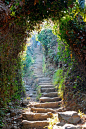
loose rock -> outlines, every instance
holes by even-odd
[[[67,122],[72,124],[76,124],[80,121],[80,117],[76,111],[67,111],[65,112],[58,112],[58,117],[61,123],[62,120],[68,121]]]
[[[32,97],[33,95],[34,94],[30,94],[29,97]]]
[[[22,100],[21,105],[22,106],[28,106],[26,105],[30,102],[26,99],[24,100]]]

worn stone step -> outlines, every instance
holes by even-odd
[[[31,107],[31,111],[34,112],[41,113],[45,113],[50,112],[55,113],[56,111],[54,109],[50,108],[39,108]]]
[[[39,78],[40,81],[48,81],[52,79],[46,77],[44,78]]]
[[[52,102],[57,101],[61,101],[61,98],[59,97],[52,97],[54,98],[46,97],[41,97],[40,100],[40,102],[43,102],[41,103],[46,102]]]
[[[34,75],[39,81],[39,77],[41,76],[41,78],[44,76],[34,74]]]
[[[38,70],[34,70],[37,72],[34,72],[34,75],[38,76],[37,75],[40,77],[38,78],[44,78],[44,75],[42,73],[38,72],[36,71]],[[42,72],[42,71],[41,70],[41,72]]]
[[[39,86],[53,86],[54,87],[52,84],[42,84]]]
[[[42,87],[40,88],[54,88],[54,86],[52,85],[38,85]]]
[[[46,86],[48,85],[44,86],[41,86],[41,88],[55,88],[51,85],[52,86]]]
[[[22,129],[31,129],[29,128],[33,129],[35,128],[38,129],[44,129],[44,127],[49,125],[49,122],[47,120],[43,121],[33,121],[23,120],[22,123]]]
[[[47,120],[47,118],[49,118],[53,117],[53,114],[51,112],[45,113],[35,113],[31,112],[27,112],[22,114],[23,119],[25,119],[26,121],[26,119],[30,121],[34,121],[43,120]]]
[[[34,76],[38,77],[39,78],[43,78],[44,77],[41,73],[43,72],[41,71],[38,73],[35,69],[36,73],[35,71]]]
[[[49,83],[44,82],[46,83],[39,83],[39,85],[52,85],[52,83],[48,82]]]
[[[43,103],[29,104],[28,107],[30,107],[43,108],[59,108],[61,103],[61,101],[57,102],[53,102]]]
[[[45,76],[41,75],[41,70],[39,74],[38,72],[34,73],[34,76],[38,77],[37,78],[37,79],[42,78]]]
[[[49,80],[44,81],[46,80],[42,81],[39,81],[39,83],[51,83],[51,81]]]
[[[42,96],[45,97],[58,97],[58,93],[56,92],[51,92],[49,93],[42,93]]]
[[[32,67],[36,67],[36,68],[40,66],[39,64],[41,64],[41,62],[37,62],[39,63],[34,63],[36,64]]]
[[[46,86],[48,85],[44,86],[41,86],[41,88],[55,88],[51,85],[52,86]]]
[[[44,78],[41,78],[44,80],[39,80],[43,82],[49,81],[47,82],[51,82],[51,79],[44,76]],[[42,73],[42,75],[43,75],[43,74]]]
[[[41,92],[49,93],[50,92],[55,92],[56,89],[54,88],[41,88]]]

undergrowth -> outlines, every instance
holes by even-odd
[[[42,95],[41,90],[41,86],[37,86],[36,91],[37,91],[37,95],[36,100],[39,100]]]
[[[35,89],[37,93],[36,101],[37,100],[38,101],[42,95],[41,90],[41,86],[38,86],[38,84],[35,85]]]
[[[57,116],[53,115],[53,118],[49,118],[48,121],[49,119],[49,124],[48,129],[52,129],[54,125],[58,122],[60,121],[58,120]]]
[[[43,73],[45,73],[46,69],[45,57],[46,56],[43,56],[43,60],[42,67]]]
[[[33,56],[32,58],[33,52],[31,46],[27,46],[26,49],[27,50],[23,52],[23,55],[21,55],[21,59],[22,61],[21,65],[22,69],[22,75],[23,77],[27,76],[31,76],[33,73],[31,69],[30,68],[30,67],[34,62]]]
[[[69,72],[72,66],[73,59],[73,55],[71,58],[71,54],[72,55],[70,50],[69,47],[66,42],[62,41],[58,35],[58,40],[57,38],[58,44],[57,52],[58,58],[58,62],[59,62],[57,67],[57,71],[56,69],[53,76],[53,83],[58,90],[58,94],[59,94],[61,98],[63,98],[63,94],[65,87],[65,82]]]

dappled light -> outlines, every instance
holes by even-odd
[[[2,0],[0,3],[0,129],[59,129],[66,129],[70,128],[79,129],[86,129],[86,4],[85,0],[23,0]]]

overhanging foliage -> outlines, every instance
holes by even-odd
[[[10,0],[6,1],[0,1],[0,44],[1,46],[0,51],[1,55],[0,59],[1,73],[0,78],[1,88],[0,90],[2,91],[0,96],[2,99],[1,106],[5,101],[7,102],[8,100],[5,100],[5,96],[9,97],[9,98],[13,96],[9,95],[11,96],[8,96],[8,94],[16,92],[15,88],[16,89],[18,90],[18,87],[16,87],[16,83],[13,83],[15,77],[15,80],[20,80],[21,82],[21,77],[19,74],[20,79],[16,78],[15,76],[18,72],[20,75],[20,66],[17,64],[20,64],[20,61],[18,60],[19,52],[23,51],[24,49],[25,44],[25,40],[28,35],[30,31],[34,29],[34,25],[40,24],[43,20],[44,19],[52,18],[53,21],[58,19],[61,20],[63,20],[61,18],[66,15],[64,11],[70,6],[70,9],[74,6],[73,3],[76,0],[65,0],[65,2],[62,0],[43,0],[45,1],[37,0],[28,0],[22,1],[24,0],[12,1],[8,1]],[[82,27],[83,26],[79,26],[77,30],[77,26],[75,27],[76,29],[76,31],[72,29],[74,29],[74,24],[78,22],[75,20],[71,20],[71,23],[73,24],[70,24],[69,20],[65,20],[68,26],[66,29],[66,31],[63,30],[65,27],[65,23],[62,22],[64,21],[60,21],[62,26],[61,32],[61,36],[64,37],[66,36],[66,41],[68,38],[68,43],[71,47],[72,42],[74,38],[72,32],[74,32],[74,37],[79,31],[79,39],[80,43],[81,44],[77,45],[77,51],[79,49],[78,53],[78,57],[82,53],[80,49],[81,49],[80,46],[84,46],[85,48],[85,42],[83,39],[85,39],[86,41],[86,38],[84,38],[82,39],[82,34],[85,35],[86,31],[83,32]],[[85,62],[82,64],[85,64],[86,56],[86,52],[84,52],[83,61]],[[8,93],[6,93],[6,89],[8,85],[9,89]],[[28,30],[28,34],[25,34],[26,29]],[[11,81],[9,85],[9,82],[9,78],[11,78]],[[76,15],[76,8],[74,14]],[[74,52],[74,48],[76,48],[76,47],[72,47]],[[70,36],[68,33],[69,30]],[[17,86],[21,84],[21,83],[17,85]],[[67,14],[70,15],[70,14],[71,13]],[[16,73],[15,75],[13,74]],[[3,81],[4,79],[4,83]]]

